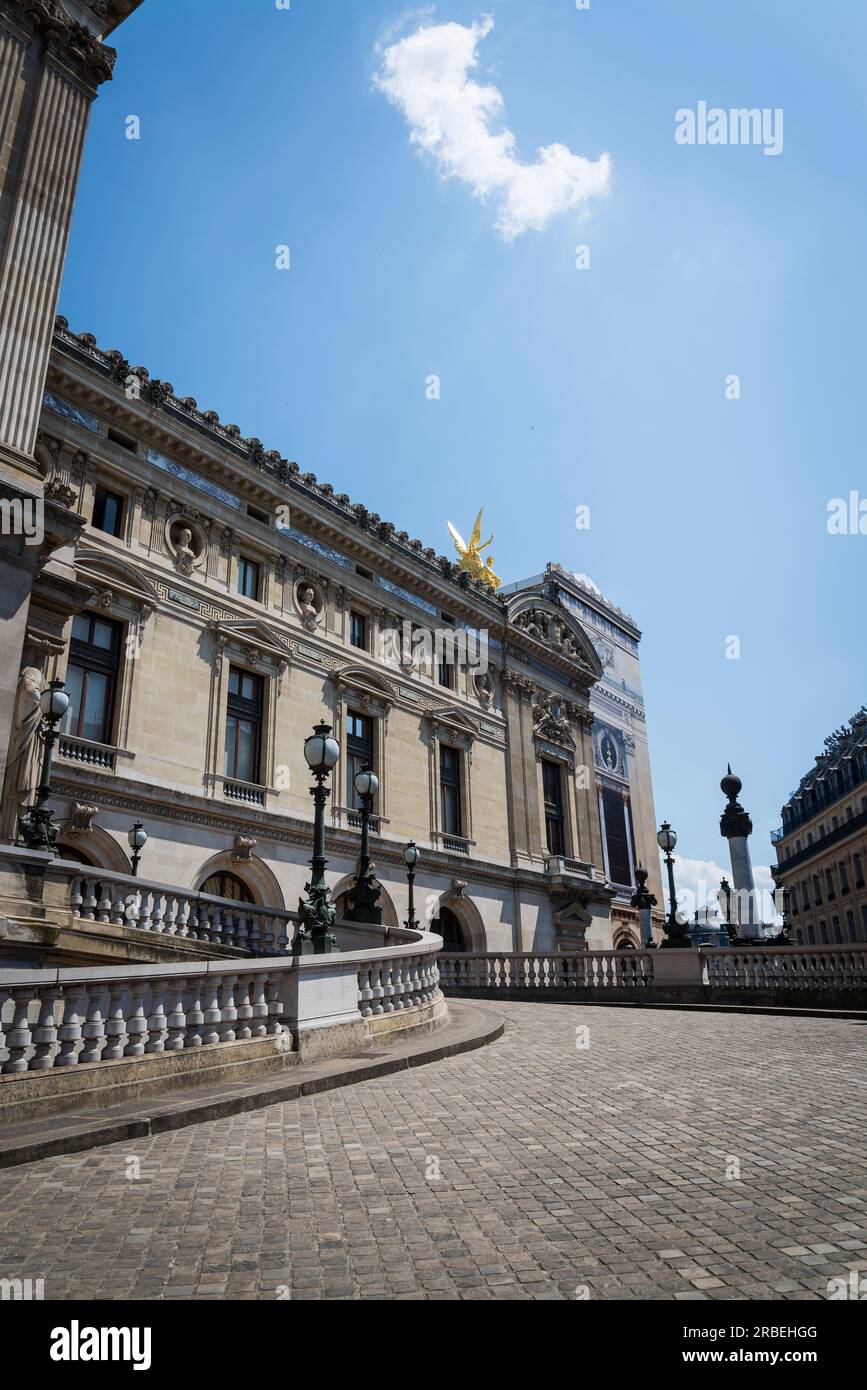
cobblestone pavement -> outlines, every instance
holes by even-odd
[[[508,1022],[505,1037],[486,1049],[387,1078],[148,1139],[0,1172],[0,1278],[45,1278],[45,1298],[716,1299],[826,1299],[829,1279],[867,1268],[867,1087],[864,1025],[851,1021],[505,1003],[490,1007]]]

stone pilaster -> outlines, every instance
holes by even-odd
[[[534,743],[531,703],[535,683],[505,668],[502,674],[503,708],[507,725],[507,781],[515,860],[517,865],[535,865],[542,856],[542,821]]]

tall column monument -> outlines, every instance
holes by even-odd
[[[756,902],[756,895],[748,840],[753,828],[750,816],[737,799],[742,789],[742,782],[732,771],[729,764],[726,776],[721,781],[720,786],[728,801],[720,822],[721,835],[728,840],[734,890],[734,908],[731,918],[731,923],[740,939],[753,940],[761,938],[761,921]]]

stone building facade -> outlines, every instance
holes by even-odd
[[[650,869],[650,887],[662,902],[649,759],[639,669],[640,631],[589,583],[557,566],[496,594],[445,558],[219,418],[60,319],[56,325],[34,458],[45,492],[69,520],[64,602],[32,604],[23,663],[65,680],[72,699],[56,755],[54,783],[62,853],[108,869],[128,869],[127,831],[140,818],[150,834],[140,872],[152,880],[293,909],[305,885],[313,814],[302,742],[320,718],[334,726],[341,744],[328,818],[329,884],[339,900],[355,872],[360,826],[351,772],[368,762],[380,777],[371,837],[386,923],[406,918],[406,882],[401,847],[412,838],[423,851],[416,882],[416,908],[457,950],[547,950],[639,944],[637,914],[629,905],[638,860]]]
[[[785,890],[792,944],[815,945],[867,942],[867,726],[867,706],[825,741],[825,749],[782,809],[782,828],[773,836],[778,860],[773,874],[779,888]]]

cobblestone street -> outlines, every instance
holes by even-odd
[[[828,1279],[867,1268],[867,1085],[864,1026],[854,1021],[505,1003],[490,1008],[508,1023],[504,1038],[481,1051],[355,1086],[141,1141],[43,1161],[0,1173],[0,1277],[44,1278],[46,1299],[205,1298],[826,1299]]]

